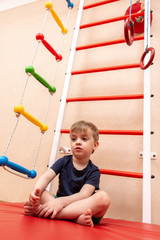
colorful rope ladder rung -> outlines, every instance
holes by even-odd
[[[72,9],[74,6],[74,5],[70,0],[66,0],[68,4],[68,8]]]
[[[88,69],[80,70],[72,71],[71,74],[74,75],[82,74],[93,73],[100,72],[111,71],[120,70],[127,69],[136,68],[140,68],[140,64],[138,63],[133,64],[122,65],[116,66],[106,67],[100,68]]]
[[[56,13],[53,9],[53,4],[50,2],[46,2],[45,6],[47,10],[49,10],[51,13],[56,22],[61,29],[61,33],[63,34],[67,34],[68,31],[67,28],[64,27],[60,19]]]
[[[76,47],[76,51],[88,49],[92,48],[101,47],[112,45],[124,43],[127,41],[124,39],[118,39],[116,40],[108,41],[99,43],[91,44],[82,46]],[[144,36],[136,36],[134,39],[134,41],[144,40]]]
[[[69,102],[75,102],[90,101],[100,101],[115,100],[124,100],[139,99],[143,99],[144,97],[144,95],[142,94],[137,94],[135,95],[125,95],[109,96],[101,96],[87,97],[67,98],[66,100],[67,104]]]
[[[130,18],[130,15],[123,15],[125,16],[121,16],[117,17],[104,20],[100,21],[87,24],[81,25],[80,24],[80,29],[84,29],[87,28],[101,25],[105,24],[119,21],[124,20],[128,18]],[[132,17],[143,16],[144,16],[144,12],[145,11],[131,14],[131,16]]]
[[[25,68],[25,72],[30,76],[31,75],[37,80],[44,86],[47,88],[48,88],[49,91],[51,95],[56,92],[56,88],[54,86],[50,86],[50,84],[45,80],[38,74],[37,74],[32,66],[29,66]]]
[[[106,0],[102,1],[95,3],[84,6],[83,9],[84,10],[91,8],[92,8],[103,5],[118,1],[121,1],[119,0]]]
[[[5,165],[6,166],[11,169],[26,175],[29,177],[27,178],[35,178],[37,174],[35,170],[29,170],[15,163],[8,161],[8,158],[5,156],[0,156],[0,166],[4,167],[5,169]]]
[[[143,130],[99,130],[99,134],[106,135],[143,135]],[[70,133],[70,130],[68,129],[61,129],[61,133],[68,134]]]
[[[17,117],[20,117],[18,116],[22,115],[28,120],[35,125],[39,127],[42,133],[43,133],[48,130],[48,126],[45,124],[43,124],[37,120],[37,119],[27,112],[25,111],[23,106],[21,105],[16,105],[14,108],[14,112],[15,112]]]
[[[110,175],[125,177],[136,178],[143,178],[143,173],[132,172],[124,171],[115,170],[105,169],[99,169],[101,174]],[[153,175],[151,175],[151,178],[155,178],[155,176]]]
[[[42,42],[42,43],[55,57],[56,61],[60,62],[62,60],[62,56],[56,52],[52,46],[44,39],[44,35],[42,33],[38,33],[36,36],[36,40],[40,41],[38,42]]]

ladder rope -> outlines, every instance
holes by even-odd
[[[148,46],[148,32],[149,18],[149,10],[150,12],[149,7],[149,1],[147,1],[147,27],[146,31],[147,29],[146,38],[146,45],[145,52],[147,50]]]
[[[20,100],[20,104],[24,103],[23,102],[23,100],[25,93],[28,83],[29,75],[26,79],[24,87],[22,93]]]
[[[28,76],[25,82],[24,88],[22,92],[22,95],[20,99],[20,104],[24,103],[23,102],[23,100],[27,86],[28,82],[29,76]],[[35,60],[37,53],[39,45],[39,42],[38,42],[35,49],[31,63],[31,67],[32,66]],[[47,18],[49,11],[47,11],[47,12],[44,19],[41,30],[41,33],[43,33]]]
[[[52,97],[50,94],[48,102],[46,109],[46,111],[44,119],[44,123],[46,123],[48,115],[50,103],[51,103],[51,97]],[[56,78],[59,66],[60,61],[59,63],[58,61],[56,64],[56,67],[53,79],[53,85],[54,85]],[[64,43],[64,39],[65,35],[62,35],[61,37],[61,41],[59,47],[59,52],[61,55],[63,45]],[[71,9],[70,7],[68,13],[65,23],[66,28],[67,27],[69,18],[70,17]]]
[[[35,51],[33,55],[32,62],[31,60],[31,65],[32,67],[35,60],[37,53],[39,45],[39,41],[36,46]],[[42,33],[43,33],[46,23],[49,12],[47,9],[47,11],[42,25],[41,32]]]
[[[20,118],[17,118],[16,123],[13,129],[10,137],[5,150],[4,149],[3,155],[5,156],[7,152],[12,139],[15,131],[18,125],[19,119]]]
[[[130,19],[131,19],[132,7],[132,0],[130,0]]]
[[[64,42],[65,35],[62,35],[61,37],[61,41],[59,47],[59,52],[61,55],[62,49]],[[53,80],[53,85],[55,81],[56,80],[56,76],[58,71],[59,66],[59,62],[57,62],[56,67],[56,68]],[[67,28],[69,17],[70,17],[71,9],[69,8],[68,14],[66,20],[65,25]]]
[[[12,174],[25,179],[30,179],[24,175],[23,175],[11,170],[6,167],[2,165],[3,169]]]
[[[32,169],[34,170],[35,168],[35,166],[37,162],[37,160],[39,153],[42,140],[42,137],[43,133],[41,133],[40,136],[39,143],[37,149],[37,151],[35,155]]]

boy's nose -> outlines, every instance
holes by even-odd
[[[76,144],[81,144],[81,139],[78,138],[76,142]]]

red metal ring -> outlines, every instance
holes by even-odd
[[[131,18],[127,18],[125,22],[124,28],[124,32],[125,40],[128,46],[129,45],[130,47],[130,44],[131,46],[134,40],[134,23]],[[130,38],[129,35],[129,30],[130,32]]]
[[[154,58],[155,54],[155,49],[151,47],[149,48],[147,48],[143,54],[140,60],[140,68],[143,70],[147,69],[151,64]],[[149,53],[150,52],[151,50],[151,55],[149,60],[147,64],[145,66],[144,63],[144,59],[148,52]]]

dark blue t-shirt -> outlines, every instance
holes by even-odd
[[[97,190],[99,189],[100,176],[100,172],[97,166],[96,166],[89,160],[87,167],[82,170],[77,170],[73,165],[72,159],[72,155],[68,155],[70,156],[65,156],[56,161],[51,167],[51,168],[56,174],[57,176],[59,173],[59,187],[57,193],[57,197],[66,196],[68,196],[79,192],[83,186],[85,184],[89,184],[94,186],[96,191]]]

